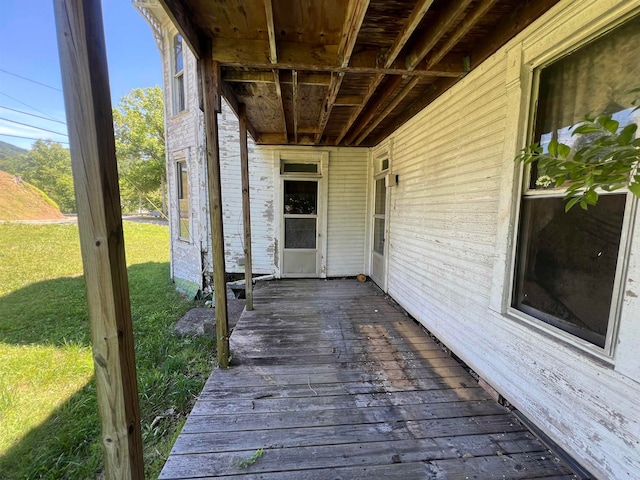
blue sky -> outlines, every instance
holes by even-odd
[[[25,148],[30,148],[34,140],[7,136],[1,134],[66,141],[66,137],[16,124],[18,122],[57,132],[66,133],[64,105],[61,89],[61,81],[52,0],[0,0],[0,37],[3,46],[0,50],[0,140]],[[133,88],[162,85],[160,56],[150,28],[132,5],[130,0],[102,0],[112,100],[113,105]],[[15,109],[43,117],[57,119],[59,123],[19,113]],[[54,87],[50,88],[19,78],[15,74]]]

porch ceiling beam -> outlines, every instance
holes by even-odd
[[[384,64],[385,68],[389,68],[394,64],[402,49],[417,27],[432,4],[434,0],[420,0],[410,15],[405,26],[396,37],[388,54]],[[384,78],[384,74],[380,72],[373,78],[368,87],[361,104],[353,112],[345,124],[335,141],[336,145],[340,143],[355,123]]]
[[[288,138],[287,127],[286,114],[284,101],[282,93],[282,89],[279,77],[279,70],[274,68],[273,72],[274,84],[279,102],[282,116],[283,126],[283,134],[286,142]]]
[[[385,66],[387,68],[395,61],[401,51],[404,47],[411,36],[422,20],[435,0],[420,0],[410,15],[405,25],[401,31],[397,36],[392,46],[391,46]]]
[[[362,104],[365,96],[359,95],[339,95],[336,99],[334,105],[339,107],[344,106],[358,106]]]
[[[439,41],[456,23],[469,5],[471,4],[472,0],[461,0],[454,2],[450,2],[449,7],[441,12],[433,22],[433,27],[427,30],[424,36],[417,40],[416,45],[412,51],[407,55],[406,62],[406,68],[409,70],[414,70]]]
[[[348,67],[357,39],[362,24],[369,5],[369,0],[350,0],[347,9],[347,13],[345,21],[343,25],[341,40],[338,50],[338,57],[342,68]],[[341,87],[344,77],[344,72],[340,72],[332,74],[331,81],[320,115],[318,126],[318,132],[315,137],[314,143],[319,144],[329,119],[337,96]]]
[[[269,42],[269,58],[272,64],[277,64],[278,59],[277,50],[275,29],[274,22],[272,0],[265,0],[265,11]]]
[[[293,125],[294,143],[298,143],[298,121],[299,99],[298,76],[298,72],[294,70],[292,73],[292,105]]]
[[[227,71],[223,71],[223,81],[233,83],[273,83],[274,79],[271,71]],[[308,85],[329,86],[331,79],[331,73],[311,73],[297,72],[297,81],[298,85]],[[280,71],[280,80],[281,84],[292,84],[293,82],[291,73],[287,71]]]
[[[365,93],[362,104],[357,107],[346,122],[338,136],[335,140],[335,145],[340,144],[355,122],[375,92],[377,88],[384,78],[385,74],[379,73],[373,79],[369,85]]]
[[[228,104],[238,118],[240,117],[240,107],[237,98],[228,84],[223,81],[221,84],[221,88],[222,94],[226,100]],[[254,140],[258,137],[257,131],[248,120],[246,127],[249,133]],[[273,79],[273,75],[270,71],[269,74]]]
[[[227,308],[223,222],[219,141],[217,100],[221,94],[221,85],[219,66],[212,58],[211,51],[211,45],[207,38],[202,38],[203,55],[199,63],[199,76],[202,83],[206,142],[207,170],[209,205],[209,217],[211,232],[215,306],[216,328],[216,341],[218,365],[222,368],[227,368],[229,359],[229,338]]]
[[[105,468],[107,480],[144,478],[144,467],[132,323],[119,190],[106,52],[100,0],[54,0],[54,8],[66,113],[68,126],[74,184],[77,203],[79,232],[90,327],[92,348]]]
[[[503,20],[493,34],[470,52],[472,67],[480,64],[512,38],[527,27],[560,0],[539,0],[519,3],[509,16]],[[425,89],[424,93],[405,110],[401,113],[381,132],[373,140],[373,144],[377,144],[387,137],[455,84],[460,79],[446,78],[439,78],[431,85]]]
[[[419,81],[419,78],[415,77],[409,81],[409,82],[380,113],[371,118],[370,118],[361,134],[357,137],[355,144],[360,145],[363,140],[384,120],[411,91],[416,86]]]
[[[202,31],[193,21],[194,16],[188,7],[187,3],[180,0],[158,0],[161,5],[172,22],[176,27],[192,52],[197,59],[201,59],[203,52],[202,38],[206,37]]]
[[[355,129],[346,137],[346,143],[351,144],[362,129],[372,120],[383,105],[392,97],[394,93],[401,85],[404,79],[400,76],[396,76],[391,78],[384,86],[384,90],[377,96],[375,98],[371,104],[367,105],[364,115],[358,122]]]
[[[425,69],[428,69],[434,66],[447,55],[452,48],[478,23],[495,4],[499,0],[481,0],[468,15],[467,14],[462,22],[447,38],[444,44],[427,56]]]
[[[349,65],[342,67],[337,50],[339,46],[333,45],[314,45],[291,42],[278,42],[278,65],[271,64],[269,42],[264,40],[247,40],[229,39],[216,37],[212,38],[214,59],[223,66],[264,70],[271,70],[275,67],[282,70],[295,70],[309,72],[340,72],[358,74],[376,74],[381,73],[393,75],[423,76],[430,77],[457,77],[464,73],[462,67],[456,62],[445,61],[428,70],[422,68],[406,69],[404,59],[395,60],[390,67],[385,68],[386,57],[377,49],[366,50],[352,53]]]

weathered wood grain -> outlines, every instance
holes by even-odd
[[[144,479],[144,470],[132,323],[123,233],[111,104],[101,7],[99,0],[87,1],[55,0],[54,7],[76,199],[81,250],[90,324],[92,349],[105,465],[106,479]]]
[[[246,109],[244,105],[240,106],[239,124],[240,159],[242,190],[243,230],[244,245],[245,277],[245,308],[249,311],[253,310],[252,249],[250,198],[250,178],[247,137],[247,126]]]
[[[202,41],[203,55],[199,61],[200,75],[203,87],[204,112],[207,153],[207,170],[209,206],[209,212],[212,240],[212,258],[214,266],[214,288],[216,323],[217,364],[224,369],[228,366],[229,350],[229,341],[227,307],[223,223],[218,122],[218,113],[220,109],[220,67],[212,58],[211,43],[204,39]]]
[[[180,478],[362,478],[368,471],[371,478],[394,478],[395,468],[409,478],[454,478],[462,472],[470,477],[479,472],[515,478],[569,473],[566,469],[553,463],[548,452],[509,411],[492,400],[476,381],[414,322],[397,311],[375,287],[350,280],[297,280],[270,282],[255,290],[254,312],[244,312],[232,336],[234,357],[231,370],[216,370],[206,384],[162,472],[161,479]],[[265,453],[253,463],[247,461],[259,448]]]

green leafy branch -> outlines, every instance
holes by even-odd
[[[632,123],[619,130],[619,122],[613,119],[611,115],[602,115],[597,117],[587,117],[584,121],[573,128],[572,136],[584,135],[587,142],[575,142],[584,145],[574,149],[556,139],[551,140],[545,153],[539,144],[533,144],[525,148],[515,159],[528,165],[537,162],[538,170],[542,174],[537,180],[537,185],[547,187],[554,183],[557,188],[567,184],[565,212],[577,204],[585,210],[591,205],[596,205],[599,196],[598,189],[608,192],[627,187],[634,195],[640,197],[640,174],[638,174],[638,164],[640,160],[640,139],[635,137],[637,125]]]

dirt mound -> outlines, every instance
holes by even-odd
[[[0,170],[0,221],[5,220],[45,220],[65,218],[56,205],[45,193],[17,177]]]

